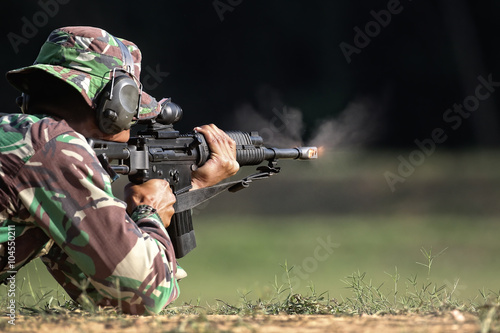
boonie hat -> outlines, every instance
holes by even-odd
[[[43,71],[64,81],[79,91],[89,106],[95,108],[99,94],[112,78],[114,68],[125,68],[125,60],[119,45],[113,36],[104,30],[96,27],[77,26],[73,27],[64,27],[53,30],[41,48],[40,52],[33,65],[9,71],[6,75],[7,80],[17,89],[30,95],[31,86],[39,83],[29,79],[35,71]],[[138,116],[139,119],[147,119],[156,117],[160,111],[160,104],[149,94],[142,92],[141,103]],[[133,43],[124,39],[118,38],[128,49],[132,56],[134,65],[133,72],[135,77],[139,79],[140,75],[142,55],[138,47]]]

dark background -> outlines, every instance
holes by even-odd
[[[170,97],[183,107],[185,116],[177,128],[188,131],[195,125],[213,122],[228,130],[234,126],[235,111],[246,105],[271,122],[275,116],[274,109],[292,108],[301,110],[304,124],[302,135],[305,141],[312,137],[320,124],[339,117],[353,103],[362,103],[364,122],[359,122],[354,130],[364,132],[363,124],[376,125],[362,141],[369,147],[397,148],[414,146],[414,140],[430,138],[432,130],[439,127],[445,129],[448,139],[443,145],[449,147],[495,147],[500,144],[498,107],[500,92],[481,102],[479,109],[455,131],[442,119],[445,111],[474,93],[480,75],[500,82],[498,41],[500,2],[492,0],[478,1],[454,0],[400,0],[400,13],[392,15],[389,23],[374,34],[369,43],[347,61],[340,47],[342,42],[354,45],[355,26],[364,31],[367,24],[374,19],[372,11],[379,13],[397,0],[375,1],[264,0],[150,1],[42,0],[37,1],[7,1],[2,4],[0,25],[1,43],[1,67],[3,71],[28,65],[33,62],[42,43],[54,28],[70,25],[91,25],[103,28],[112,34],[134,41],[143,52],[143,75],[148,73],[146,69],[158,70],[164,74],[144,87],[157,98]],[[1,84],[4,113],[15,110],[14,100],[18,93],[4,80]],[[22,37],[24,42],[13,45],[13,35]]]

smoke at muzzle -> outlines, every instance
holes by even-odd
[[[327,151],[338,149],[359,148],[366,146],[376,139],[381,127],[380,114],[383,109],[380,103],[371,98],[365,97],[355,100],[347,105],[345,109],[335,116],[325,119],[318,120],[314,129],[310,131],[311,135],[307,140],[303,138],[306,128],[302,112],[296,108],[287,106],[278,99],[274,99],[274,104],[259,102],[259,106],[266,105],[267,109],[256,110],[251,104],[244,104],[235,110],[234,119],[235,128],[245,131],[257,130],[262,137],[266,146],[273,147],[317,146]]]
[[[337,116],[325,120],[319,121],[312,137],[307,144],[313,146],[323,147],[327,150],[332,150],[342,148],[361,148],[373,142],[377,138],[381,128],[380,114],[382,106],[371,98],[361,98],[348,104],[346,108]]]
[[[264,115],[258,112],[250,104],[246,104],[235,110],[235,127],[244,131],[249,131],[256,130],[263,139],[266,146],[281,147],[279,148],[294,146],[298,146],[302,145],[302,137],[304,125],[302,118],[302,114],[298,109],[283,107],[283,109],[272,108],[270,114]]]

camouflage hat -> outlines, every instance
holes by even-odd
[[[20,91],[30,94],[31,85],[35,84],[30,75],[37,71],[43,71],[64,81],[79,91],[89,106],[96,107],[97,98],[102,90],[111,79],[114,68],[125,68],[125,60],[120,47],[114,37],[103,29],[92,27],[78,26],[80,27],[66,27],[53,30],[43,45],[34,65],[10,71],[6,75],[9,82]],[[160,113],[160,104],[151,96],[142,91],[141,103],[138,118],[143,119],[153,118]],[[140,78],[141,62],[142,57],[140,50],[134,43],[120,38],[121,42],[128,48],[132,56],[134,64],[133,72],[136,78]]]

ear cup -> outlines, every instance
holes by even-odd
[[[116,134],[124,130],[129,129],[133,121],[134,116],[136,116],[138,111],[140,96],[138,87],[135,81],[127,75],[122,75],[113,78],[112,82],[108,83],[101,93],[96,110],[97,120],[98,125],[101,131],[107,134]]]

